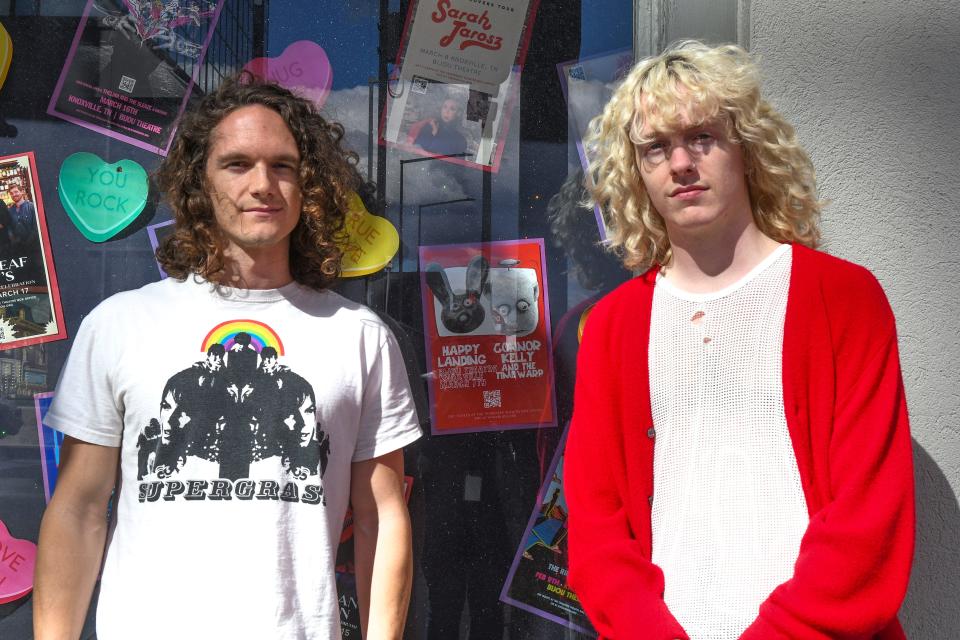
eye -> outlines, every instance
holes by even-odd
[[[666,143],[659,141],[655,141],[643,147],[642,156],[644,160],[652,164],[656,164],[663,161],[662,160],[666,157],[667,149]]]
[[[697,150],[702,151],[715,142],[715,137],[710,132],[702,131],[693,135],[689,143],[691,147]]]
[[[518,312],[523,313],[527,312],[530,307],[530,303],[525,300],[518,300],[516,306]]]

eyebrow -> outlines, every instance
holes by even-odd
[[[220,164],[226,164],[234,161],[245,160],[250,160],[251,156],[249,154],[239,151],[235,151],[219,155],[214,154],[211,159]],[[294,164],[300,164],[300,156],[285,153],[275,156],[269,158],[271,162],[288,162]]]
[[[706,120],[701,123],[669,130],[655,130],[646,135],[639,136],[639,140],[640,144],[648,144],[672,135],[680,135],[704,129],[723,130],[723,122],[716,119],[711,120]]]

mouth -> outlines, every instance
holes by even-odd
[[[703,192],[709,188],[702,185],[689,185],[685,186],[679,187],[670,193],[670,197],[684,200],[698,197]]]
[[[245,208],[244,212],[248,213],[269,215],[278,213],[282,211],[282,207],[273,207],[264,206],[258,207]]]

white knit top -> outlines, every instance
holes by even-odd
[[[785,418],[782,387],[782,342],[792,254],[790,245],[782,245],[737,283],[711,294],[691,294],[677,289],[664,278],[658,278],[653,300],[649,356],[651,397],[655,431],[654,484],[652,515],[652,559],[665,573],[665,602],[692,640],[735,640],[756,617],[759,605],[777,585],[790,578],[808,518],[797,465]]]

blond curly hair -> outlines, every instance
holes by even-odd
[[[817,198],[813,165],[796,138],[793,127],[761,96],[758,67],[747,52],[735,45],[712,47],[690,39],[668,47],[662,54],[639,61],[616,89],[601,114],[590,123],[585,142],[589,156],[590,198],[600,207],[610,232],[608,239],[610,249],[618,253],[627,269],[641,270],[655,263],[668,264],[672,255],[664,221],[652,205],[643,185],[634,146],[645,138],[640,134],[645,124],[655,131],[667,133],[709,121],[724,122],[730,140],[742,147],[753,217],[761,232],[775,240],[815,247],[820,239],[819,218],[823,203]]]

